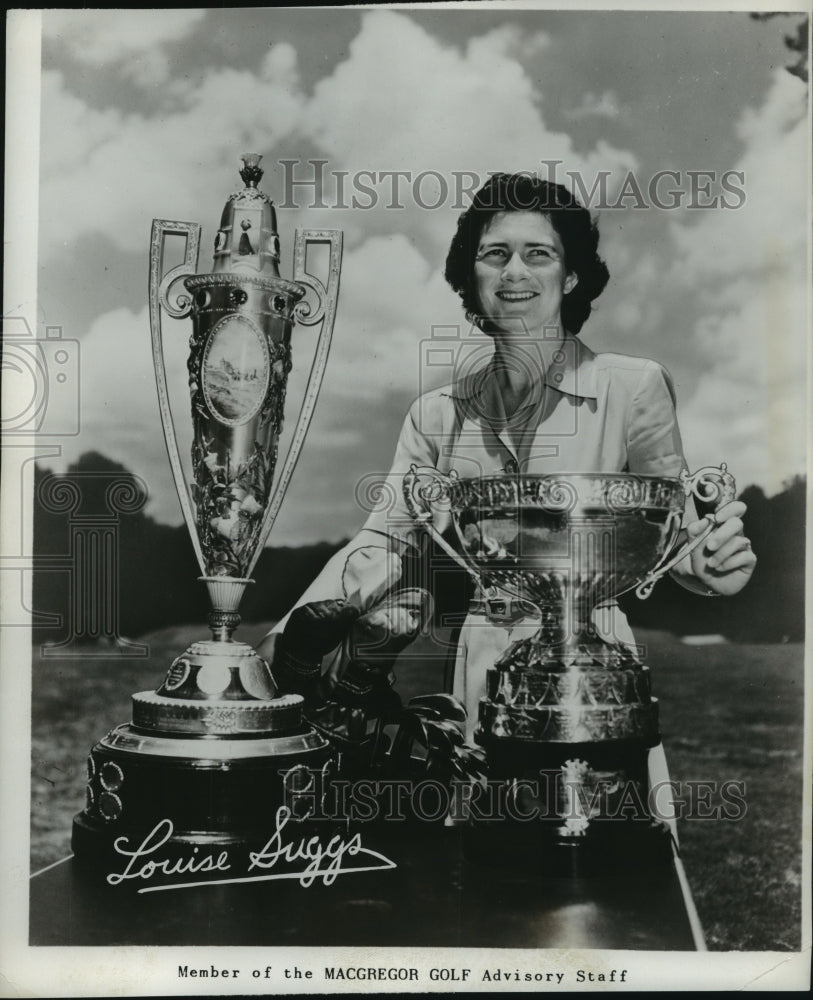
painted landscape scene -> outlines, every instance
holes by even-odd
[[[216,331],[207,350],[203,366],[203,385],[207,400],[216,415],[230,422],[238,422],[249,418],[256,411],[264,397],[268,379],[268,358],[267,349],[258,332],[244,320],[234,317]]]

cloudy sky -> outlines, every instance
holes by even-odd
[[[782,41],[799,16],[757,22],[744,13],[560,12],[492,9],[322,9],[171,11],[55,11],[43,13],[38,320],[59,327],[80,346],[80,435],[62,440],[62,466],[91,448],[122,462],[148,482],[152,516],[174,524],[181,520],[160,430],[151,360],[146,287],[151,219],[195,220],[204,226],[200,270],[210,269],[209,250],[224,201],[241,184],[235,169],[244,150],[264,154],[264,189],[280,204],[286,200],[286,160],[300,160],[287,179],[313,177],[312,159],[325,160],[323,207],[308,207],[309,187],[293,189],[298,206],[277,210],[286,274],[296,227],[334,227],[345,231],[345,255],[334,344],[312,429],[271,541],[277,545],[346,537],[364,520],[355,500],[356,485],[365,474],[388,469],[403,414],[420,389],[446,381],[449,373],[424,361],[433,326],[466,331],[458,301],[441,280],[445,252],[472,179],[499,170],[570,171],[590,187],[605,170],[607,194],[598,210],[602,249],[613,278],[581,336],[591,347],[656,358],[675,376],[686,455],[691,466],[727,460],[742,487],[755,482],[771,493],[804,468],[807,318],[807,87],[783,68],[793,59]],[[189,321],[167,321],[168,363],[184,453],[189,437],[184,365]],[[315,342],[313,329],[295,330],[295,370],[289,392],[288,432]],[[385,171],[408,171],[395,200]],[[353,179],[363,170],[372,195],[354,194]],[[678,172],[663,177],[653,200],[651,184],[661,170]]]

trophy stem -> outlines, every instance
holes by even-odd
[[[211,610],[208,614],[207,619],[208,625],[212,633],[213,641],[227,643],[232,641],[231,636],[241,622],[241,616],[237,613],[233,613],[216,610]]]
[[[555,602],[542,606],[540,627],[533,635],[513,642],[496,662],[495,667],[500,670],[560,670],[573,666],[602,664],[611,667],[634,662],[634,655],[620,644],[607,642],[598,633],[592,620],[593,607],[569,592]]]
[[[206,583],[212,608],[208,615],[208,625],[212,632],[213,640],[217,642],[231,642],[232,634],[242,621],[238,611],[239,605],[246,588],[253,580],[246,578],[237,578],[222,576],[203,576],[198,579]]]

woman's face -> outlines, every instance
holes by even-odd
[[[511,333],[535,333],[547,327],[560,326],[561,297],[575,287],[577,276],[566,272],[562,242],[548,217],[536,211],[510,211],[496,214],[481,235],[474,266],[479,301],[482,314],[501,330]]]

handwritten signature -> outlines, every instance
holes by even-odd
[[[383,854],[363,846],[359,832],[346,841],[336,833],[325,846],[317,836],[284,842],[282,834],[292,815],[288,806],[281,806],[276,812],[275,829],[261,850],[249,852],[248,871],[268,871],[278,865],[302,863],[302,867],[284,871],[236,877],[216,877],[198,881],[186,881],[156,884],[139,888],[139,893],[222,884],[231,884],[296,878],[306,889],[317,881],[326,886],[333,885],[337,876],[397,868],[396,864]],[[162,819],[135,849],[129,849],[128,837],[118,837],[114,843],[115,852],[128,859],[123,871],[109,873],[105,879],[111,886],[134,880],[146,881],[157,877],[211,873],[226,873],[232,870],[228,849],[216,854],[200,854],[200,847],[193,847],[188,856],[158,859],[152,858],[172,837],[174,829],[171,819]],[[369,859],[377,863],[344,867],[345,858]]]

